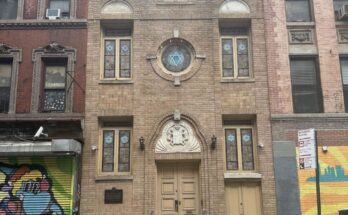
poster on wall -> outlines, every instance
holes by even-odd
[[[311,128],[313,129],[300,130],[298,131],[298,135],[299,155],[299,165],[300,169],[315,169],[316,167],[316,146],[315,133],[315,129]]]

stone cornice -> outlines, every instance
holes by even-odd
[[[1,20],[0,23],[0,30],[5,29],[40,29],[61,28],[87,28],[87,20],[85,19],[69,19],[65,20]]]

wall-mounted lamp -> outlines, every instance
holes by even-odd
[[[92,151],[94,152],[98,149],[96,145],[92,145],[91,148]]]
[[[142,152],[145,148],[145,143],[144,145],[145,140],[142,135],[139,139],[140,150],[141,148]]]
[[[264,148],[264,144],[263,143],[259,143],[257,146],[261,149]]]
[[[328,147],[329,146],[326,145],[322,146],[322,151],[325,153],[329,152],[328,151]]]
[[[211,149],[215,149],[216,148],[217,138],[214,134],[211,138]]]

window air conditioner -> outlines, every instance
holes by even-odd
[[[344,5],[338,10],[338,19],[341,20],[346,20],[348,17],[348,4]]]
[[[60,18],[61,14],[61,13],[60,9],[47,9],[46,12],[46,18],[47,18],[51,20],[57,19]]]

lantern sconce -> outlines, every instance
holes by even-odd
[[[145,143],[144,145],[145,140],[143,136],[142,135],[139,139],[139,143],[141,151],[144,151],[145,147]]]
[[[214,134],[211,138],[211,149],[215,149],[216,147],[217,142],[217,138]]]

